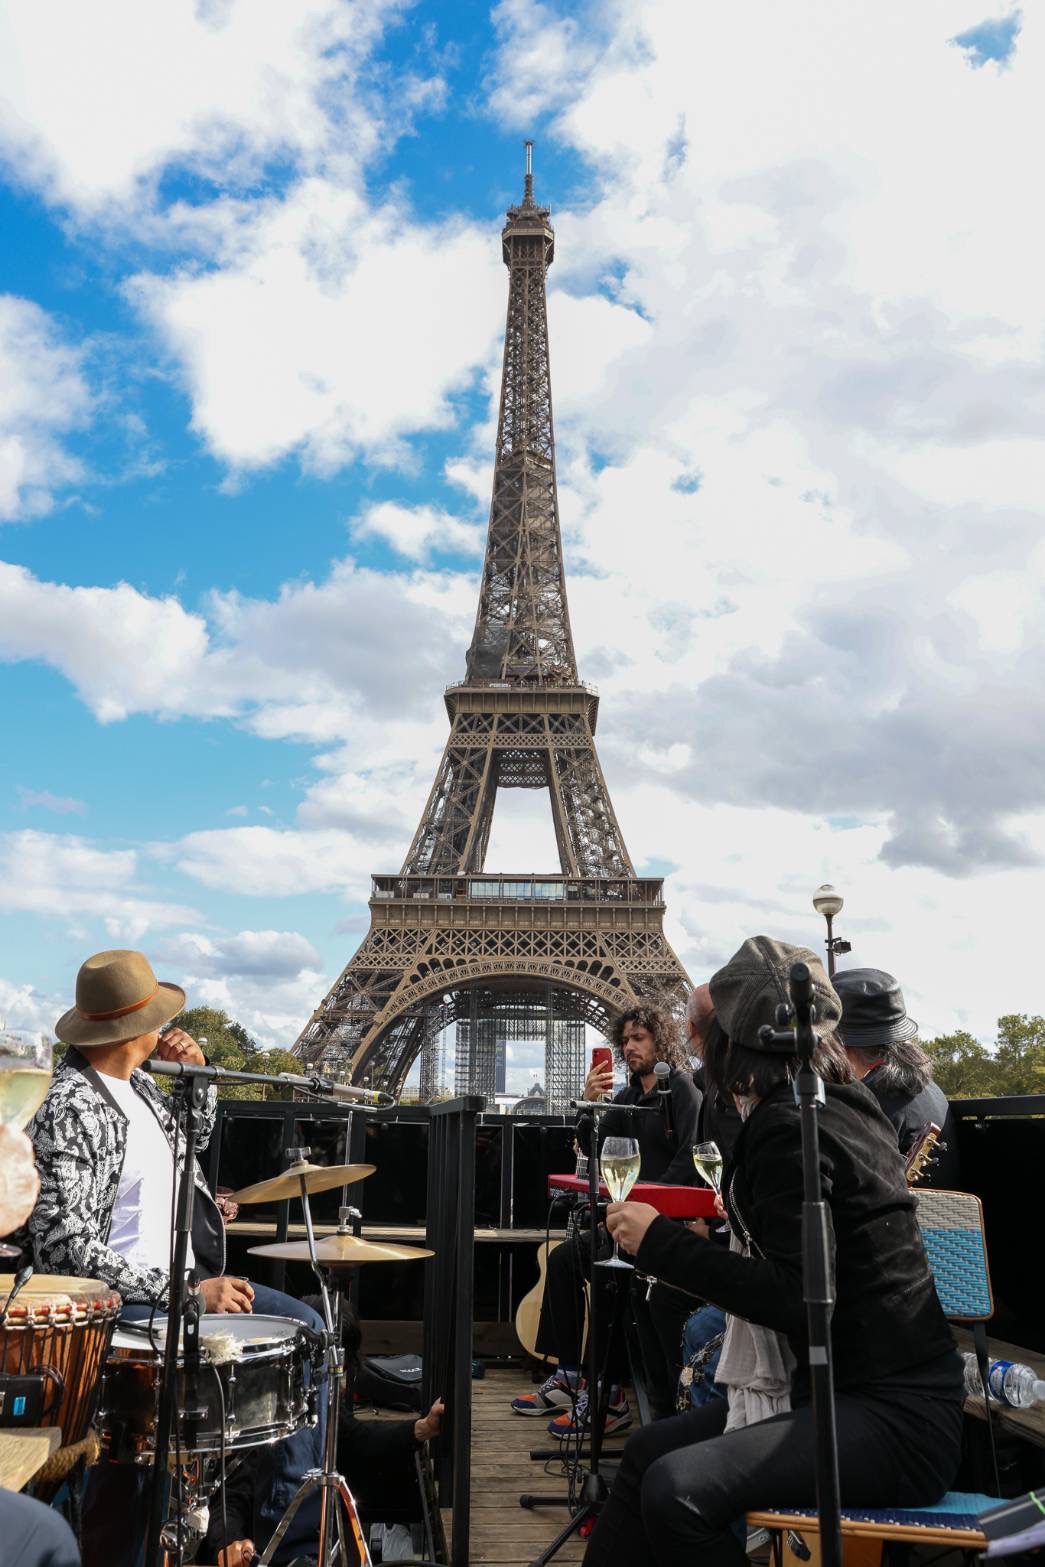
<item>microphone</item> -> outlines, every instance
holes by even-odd
[[[673,1114],[672,1094],[669,1080],[670,1070],[669,1064],[663,1061],[657,1061],[654,1067],[658,1097],[658,1102],[665,1125],[666,1134],[669,1140],[674,1141],[675,1136]]]
[[[394,1107],[398,1102],[393,1095],[381,1090],[371,1090],[340,1083],[332,1083],[328,1091],[333,1098],[357,1102],[378,1107]]]

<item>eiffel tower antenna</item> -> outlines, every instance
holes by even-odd
[[[557,497],[546,287],[556,241],[549,213],[533,199],[532,141],[527,140],[523,202],[509,208],[501,239],[509,287],[491,510],[475,626],[465,663],[465,678],[444,693],[451,730],[424,811],[400,873],[373,877],[369,934],[300,1034],[294,1052],[336,1074],[397,1091],[416,1057],[422,1054],[422,1081],[430,1094],[444,1071],[438,1052],[446,1027],[457,1024],[456,1087],[491,1095],[510,1046],[544,1041],[547,1107],[558,1109],[579,1090],[585,1025],[606,1033],[614,1017],[644,996],[683,998],[690,981],[663,934],[662,880],[637,877],[612,806],[594,743],[599,698],[578,676],[568,608]],[[506,788],[543,789],[550,801],[561,874],[498,875],[486,872],[485,861],[497,792]]]

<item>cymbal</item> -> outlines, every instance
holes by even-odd
[[[328,1267],[350,1267],[368,1263],[413,1261],[433,1256],[434,1252],[428,1249],[391,1243],[374,1242],[349,1234],[336,1233],[316,1239],[317,1262]],[[250,1253],[286,1261],[310,1261],[310,1254],[307,1240],[265,1244],[249,1248]]]
[[[319,1166],[303,1162],[288,1167],[283,1174],[249,1186],[233,1193],[232,1200],[244,1204],[283,1200],[300,1197],[302,1178],[309,1194],[322,1192],[363,1180],[375,1171],[376,1166],[369,1164],[353,1164],[337,1166]]]

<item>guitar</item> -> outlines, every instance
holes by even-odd
[[[537,1351],[536,1340],[545,1288],[547,1260],[552,1250],[562,1243],[558,1240],[542,1242],[537,1248],[538,1279],[535,1285],[519,1302],[515,1318],[515,1329],[521,1345],[528,1355],[547,1363],[555,1362],[556,1356]]]
[[[941,1127],[929,1121],[920,1130],[914,1142],[904,1156],[904,1168],[907,1187],[914,1187],[937,1161],[936,1149],[947,1147],[940,1141]]]

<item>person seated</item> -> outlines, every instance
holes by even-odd
[[[158,980],[143,953],[124,949],[103,951],[86,960],[77,975],[75,1005],[55,1024],[55,1035],[69,1047],[28,1130],[36,1151],[41,1193],[28,1222],[36,1271],[99,1279],[121,1294],[126,1321],[165,1314],[169,1300],[176,1134],[173,1102],[140,1067],[149,1058],[205,1065],[201,1048],[180,1028],[160,1033],[186,1006],[184,989]],[[277,1290],[225,1274],[225,1240],[223,1220],[197,1161],[189,1173],[195,1187],[188,1267],[197,1274],[204,1313],[263,1313],[297,1320],[318,1331],[322,1321],[312,1309]],[[102,1463],[92,1470],[84,1505],[82,1547],[86,1567],[110,1567],[135,1557],[144,1535],[148,1477],[143,1469]],[[282,1515],[305,1471],[321,1464],[326,1397],[320,1394],[318,1423],[283,1440],[276,1449],[269,1506],[274,1524]],[[319,1505],[300,1510],[289,1541],[314,1539]],[[215,1119],[216,1089],[209,1089],[197,1147],[205,1149]],[[184,1149],[177,1158],[178,1176],[184,1175]]]
[[[888,972],[869,968],[839,969],[833,982],[843,1008],[838,1031],[855,1075],[874,1095],[896,1133],[901,1154],[905,1155],[916,1145],[929,1122],[939,1126],[942,1134],[927,1168],[919,1178],[920,1185],[949,1190],[960,1187],[960,1165],[957,1142],[957,1124],[945,1094],[932,1079],[932,1062],[917,1040],[918,1024],[908,1016],[900,983]]]
[[[3,1542],[2,1559],[23,1567],[80,1567],[80,1553],[70,1526],[56,1511],[41,1502],[8,1489],[9,1478],[0,1472],[0,1538]],[[31,1141],[18,1129],[0,1121],[0,1236],[8,1236],[24,1225],[36,1201],[39,1185]],[[5,1299],[10,1287],[9,1283],[2,1293]]]
[[[731,1096],[721,1095],[715,1086],[707,1082],[703,1064],[705,1042],[711,1033],[715,1017],[715,1010],[709,985],[705,983],[694,988],[687,1002],[684,1025],[691,1054],[697,1063],[693,1073],[694,1080],[703,1095],[698,1126],[698,1142],[715,1142],[727,1163],[742,1124]],[[688,1383],[690,1404],[696,1408],[716,1397],[725,1396],[725,1390],[717,1387],[715,1377],[726,1328],[726,1313],[712,1303],[704,1303],[689,1315],[683,1329],[681,1352],[682,1366],[691,1368]],[[726,1234],[698,1223],[695,1227],[697,1233],[717,1235],[720,1243],[726,1244]]]
[[[674,1016],[665,1008],[643,1004],[627,1011],[614,1023],[612,1037],[618,1057],[628,1071],[628,1083],[613,1096],[616,1108],[598,1116],[598,1138],[629,1137],[639,1142],[640,1181],[695,1185],[696,1175],[692,1157],[701,1102]],[[536,1342],[537,1351],[555,1363],[555,1370],[533,1394],[513,1398],[511,1408],[519,1416],[552,1418],[547,1428],[553,1435],[567,1435],[586,1421],[587,1393],[581,1386],[584,1281],[591,1276],[590,1235],[585,1228],[550,1253]],[[656,1063],[668,1063],[674,1133],[670,1138],[657,1108]],[[613,1089],[613,1068],[597,1064],[588,1073],[581,1096],[588,1101],[599,1100]],[[630,1425],[631,1415],[611,1366],[608,1374],[614,1383],[606,1423],[606,1433]],[[670,1354],[677,1358],[680,1330],[688,1307],[676,1304],[670,1310]],[[605,1281],[599,1273],[594,1276],[603,1322],[608,1321]],[[577,1137],[585,1154],[590,1148],[588,1120],[580,1119]],[[649,1354],[654,1380],[661,1367],[662,1350],[656,1347]],[[669,1410],[674,1404],[674,1377],[669,1368],[666,1397]],[[599,1239],[606,1256],[610,1248],[603,1229]],[[628,1106],[644,1107],[630,1115]]]
[[[360,1418],[350,1398],[342,1401],[337,1460],[364,1524],[402,1518],[421,1520],[422,1512],[414,1461],[418,1448],[439,1436],[445,1404],[436,1399],[426,1416],[395,1421]],[[210,1527],[201,1549],[200,1560],[216,1560],[219,1567],[249,1567],[255,1555],[264,1553],[272,1529],[265,1512],[272,1449],[261,1447],[250,1450],[225,1484],[223,1499],[219,1493],[212,1498]],[[349,1385],[359,1362],[362,1334],[358,1316],[352,1304],[343,1303],[342,1338]]]
[[[723,1248],[639,1203],[613,1204],[607,1227],[640,1268],[713,1300],[740,1319],[783,1335],[793,1360],[790,1410],[727,1432],[728,1404],[722,1399],[629,1436],[613,1488],[588,1543],[585,1567],[609,1567],[626,1560],[666,1567],[743,1567],[746,1553],[734,1525],[752,1508],[814,1505],[816,1450],[803,1278],[802,1227],[803,1190],[800,1112],[792,1091],[798,1058],[765,1049],[758,1034],[762,1024],[775,1025],[778,1004],[790,1006],[789,973],[795,960],[808,964],[813,977],[818,1042],[812,1062],[825,1087],[818,1114],[819,1174],[829,1214],[828,1232],[835,1296],[831,1330],[842,1506],[925,1506],[936,1500],[952,1483],[961,1454],[963,1368],[936,1293],[892,1128],[869,1090],[857,1083],[835,1031],[842,1011],[838,998],[814,953],[760,936],[748,939],[710,983],[718,1017],[704,1057],[709,1080],[734,1098],[744,1122],[724,1183],[723,1197],[732,1229],[749,1254]]]

